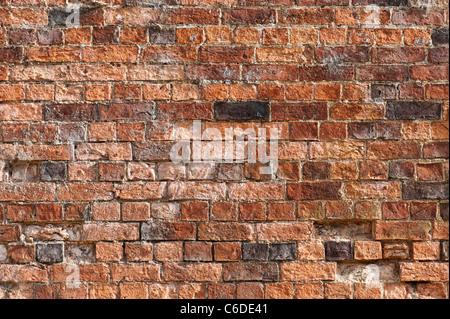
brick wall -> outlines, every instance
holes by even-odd
[[[85,0],[0,0],[0,298],[448,298],[448,240],[449,192],[448,13],[446,0]],[[251,138],[243,141],[246,153],[226,162],[214,148],[210,160],[174,162],[169,154],[179,144],[193,157],[199,145],[208,154],[208,147],[222,146],[229,128],[268,133],[273,128],[278,134],[278,171],[262,170],[268,164],[250,161]],[[196,141],[192,127],[198,124],[216,135]]]

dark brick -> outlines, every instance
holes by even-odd
[[[250,120],[269,120],[270,116],[270,112],[269,103],[265,102],[251,101],[246,102],[215,102],[214,107],[215,116],[217,120],[239,120],[243,121]]]
[[[34,44],[36,41],[36,30],[34,29],[10,29],[9,34],[9,43],[13,45],[30,44]]]
[[[335,182],[302,182],[298,183],[291,183],[287,185],[287,193],[288,199],[293,200],[327,200],[340,199],[341,197],[340,193],[341,183]]]
[[[268,244],[258,243],[244,243],[242,247],[243,259],[243,260],[252,261],[264,261],[268,259],[269,253],[269,248]]]
[[[352,81],[354,77],[354,70],[352,66],[342,66],[330,64],[324,66],[320,65],[316,66],[299,66],[299,80],[302,81],[314,82],[319,81]]]
[[[109,105],[102,105],[99,107],[100,111],[100,119],[109,121],[114,120],[151,120],[155,119],[155,104],[150,102],[151,103],[113,103]]]
[[[236,9],[222,9],[222,20],[224,24],[234,24],[253,25],[268,24],[275,23],[276,17],[276,11],[268,9]]]
[[[303,179],[306,180],[324,180],[329,178],[330,167],[330,163],[324,162],[306,162],[303,166]]]
[[[402,126],[401,122],[377,122],[376,125],[376,137],[377,139],[386,140],[396,140],[401,139],[401,136]]]
[[[120,31],[118,27],[114,27],[108,26],[110,27],[94,27],[92,32],[93,42],[95,44],[115,44],[119,42],[119,35]]]
[[[448,202],[446,203],[440,203],[440,214],[441,218],[445,221],[449,221],[449,204]]]
[[[449,185],[445,182],[434,182],[430,183],[414,182],[403,182],[403,199],[409,200],[414,199],[449,199]]]
[[[386,109],[386,117],[389,119],[413,120],[420,119],[440,119],[441,113],[441,103],[430,102],[412,101],[393,101],[387,102]]]
[[[151,161],[160,160],[170,160],[170,153],[175,143],[170,141],[155,141],[153,142],[147,142],[137,143],[133,144],[133,156],[134,160],[153,160]],[[188,147],[190,142],[187,142]]]
[[[372,99],[379,100],[395,99],[396,97],[396,89],[394,85],[386,84],[372,84],[371,89],[371,95]]]
[[[414,163],[410,162],[391,162],[389,165],[389,178],[392,179],[413,179],[414,177]]]
[[[46,181],[62,181],[66,180],[67,176],[67,172],[66,165],[65,163],[49,162],[45,162],[40,164],[40,172],[41,180]]]
[[[375,135],[374,124],[369,122],[356,122],[354,123],[349,123],[348,126],[348,135],[350,139],[374,139]]]
[[[45,120],[64,121],[93,121],[99,119],[98,110],[98,105],[94,104],[68,103],[70,104],[50,104],[45,106],[43,111]]]
[[[446,44],[450,43],[449,42],[449,29],[447,28],[436,28],[438,29],[433,29],[432,36],[432,41],[433,45]]]
[[[36,254],[37,260],[38,262],[47,263],[59,263],[63,261],[63,245],[61,244],[37,244],[36,247]]]
[[[23,53],[22,48],[18,47],[0,47],[0,61],[3,63],[20,63],[22,59],[23,55]]]
[[[410,212],[411,210],[411,218],[414,219],[419,219],[434,220],[436,219],[437,211],[437,204],[435,203],[430,203],[412,202]]]
[[[63,34],[62,30],[56,29],[52,30],[38,30],[37,33],[37,39],[39,44],[46,45],[51,45],[62,44],[63,42]]]
[[[283,243],[279,244],[271,244],[270,248],[269,259],[275,261],[279,261],[296,260],[297,258],[297,244],[295,243]]]
[[[176,41],[176,30],[173,28],[169,28],[157,26],[153,26],[148,29],[149,35],[149,43],[156,44],[168,44],[175,43]]]
[[[326,260],[332,261],[347,260],[352,259],[353,257],[352,245],[351,242],[347,241],[341,242],[329,241],[325,243],[325,248]]]
[[[141,240],[190,240],[195,239],[195,226],[193,223],[181,222],[176,222],[172,223],[168,222],[150,222],[146,223],[142,223],[141,228]]]

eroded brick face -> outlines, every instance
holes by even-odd
[[[448,1],[364,0],[212,0],[34,1],[0,0],[0,298],[283,298],[372,299],[448,298],[449,141],[449,60]],[[251,162],[252,131],[269,139],[271,129],[278,132],[277,172],[267,171],[267,162]],[[233,146],[226,159],[216,148],[238,138],[243,142],[242,152]],[[80,12],[65,10],[66,3],[79,2]],[[200,147],[207,160],[195,161]],[[173,161],[174,155],[182,154],[187,161]],[[195,135],[196,126],[203,135]]]

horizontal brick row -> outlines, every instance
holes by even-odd
[[[42,1],[0,0],[0,298],[112,298],[194,298],[439,299],[448,298],[449,134],[448,10],[445,1],[367,0],[166,0]]]

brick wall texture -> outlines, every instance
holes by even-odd
[[[448,0],[0,0],[0,298],[448,298],[449,262],[449,169]],[[249,160],[252,137],[241,140],[245,148],[244,156],[225,161],[213,146],[224,146],[229,129],[253,130],[259,134],[278,131],[278,170],[269,171],[267,162]],[[182,139],[191,161],[174,162],[169,155]],[[213,157],[199,162],[192,159],[199,149]],[[198,123],[204,135],[196,140],[193,127]]]

